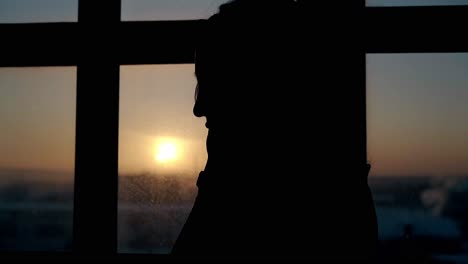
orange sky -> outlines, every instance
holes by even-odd
[[[368,159],[372,166],[372,175],[453,175],[468,174],[468,123],[465,119],[468,115],[468,89],[466,89],[468,64],[468,54],[394,54],[390,55],[369,55],[367,60],[368,140]],[[206,159],[205,140],[207,132],[204,118],[195,118],[192,113],[194,88],[196,84],[193,64],[181,65],[157,65],[125,66],[121,68],[119,167],[120,173],[148,171],[194,174],[203,169]],[[0,68],[0,168],[34,168],[72,170],[74,165],[74,144],[76,84],[76,67],[49,67],[45,68]],[[177,158],[170,162],[162,163],[156,161],[158,144],[165,140],[175,142],[177,149]]]

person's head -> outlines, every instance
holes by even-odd
[[[277,89],[288,89],[284,87],[286,79],[291,81],[291,73],[297,58],[294,48],[295,43],[296,0],[235,0],[221,5],[218,12],[205,21],[202,32],[198,37],[195,58],[195,71],[198,83],[196,91],[196,102],[193,113],[197,116],[225,116],[229,113],[247,111],[251,114],[254,105],[258,105],[260,99],[281,92]]]

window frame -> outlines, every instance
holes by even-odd
[[[78,22],[11,24],[0,24],[0,31],[4,41],[0,45],[6,53],[0,61],[0,67],[63,66],[77,66],[76,139],[74,202],[73,254],[85,255],[94,254],[127,257],[117,253],[118,144],[119,100],[119,81],[121,65],[194,63],[193,56],[196,38],[195,31],[205,20],[163,21],[121,21],[121,0],[96,1],[90,0],[79,0]],[[462,37],[463,24],[468,18],[468,6],[392,7],[366,7],[365,0],[356,0],[349,4],[337,3],[328,4],[336,13],[337,20],[344,17],[357,19],[353,25],[358,33],[357,46],[346,50],[357,58],[352,62],[355,66],[351,73],[357,76],[350,85],[356,89],[359,108],[355,117],[358,124],[358,149],[360,160],[366,163],[366,74],[365,55],[371,53],[464,52],[468,52],[468,41]],[[65,258],[68,253],[21,253],[9,252],[2,255],[18,258],[39,257]],[[313,13],[314,3],[299,0],[305,11]],[[165,259],[164,254],[145,257]]]

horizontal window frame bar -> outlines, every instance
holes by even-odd
[[[104,55],[109,57],[105,59],[121,65],[166,64],[172,64],[193,63],[193,54],[197,36],[196,29],[204,20],[195,20],[163,21],[129,21],[114,23],[102,23],[97,25],[90,23],[77,23],[73,22],[55,23],[0,24],[0,32],[5,40],[0,45],[1,49],[6,51],[0,62],[0,67],[68,66],[77,66],[82,58],[83,52],[90,56],[103,55],[93,53],[92,46],[96,44],[89,40],[88,29],[99,25],[102,30],[115,33],[108,33],[111,38],[108,43],[112,43],[119,52],[117,56]],[[468,6],[432,6],[430,7],[366,7],[363,14],[362,31],[355,33],[360,39],[360,44],[366,53],[431,53],[468,52],[468,40],[463,37],[464,25],[468,23]]]

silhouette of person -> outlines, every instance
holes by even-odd
[[[326,100],[336,88],[326,84],[332,76],[327,66],[325,54],[311,52],[309,37],[305,33],[307,23],[299,2],[292,0],[235,0],[220,6],[219,11],[206,20],[198,37],[195,55],[195,72],[197,80],[196,99],[193,111],[196,117],[206,117],[208,162],[197,180],[198,194],[190,214],[172,250],[172,256],[246,256],[328,259],[370,259],[373,255],[376,242],[376,223],[372,198],[365,180],[355,180],[354,173],[367,180],[368,164],[360,166],[346,159],[338,164],[331,157],[331,153],[348,153],[340,150],[346,140],[337,139],[338,135],[346,132],[341,126],[347,123],[332,115],[332,108],[348,108]],[[314,84],[310,79],[319,80]]]

